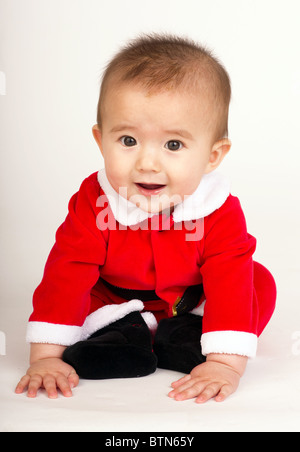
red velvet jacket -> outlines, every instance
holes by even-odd
[[[103,170],[85,179],[79,190],[70,200],[68,216],[57,232],[56,241],[47,261],[43,278],[33,297],[33,312],[29,320],[27,338],[28,342],[51,343],[70,345],[135,309],[151,311],[159,318],[172,315],[172,308],[178,296],[182,295],[188,286],[203,283],[205,299],[199,300],[199,308],[193,312],[203,315],[202,349],[204,354],[213,353],[232,353],[254,357],[256,351],[258,310],[256,296],[253,290],[253,263],[252,258],[256,242],[247,232],[245,219],[238,199],[230,194],[226,182],[217,174],[206,175],[194,195],[175,208],[172,217],[161,215],[150,216],[113,191]],[[145,302],[145,306],[137,300],[127,302],[110,292],[99,280],[100,276],[111,284],[124,288],[155,290],[160,300]]]

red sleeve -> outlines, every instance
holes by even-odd
[[[90,305],[90,291],[99,278],[99,266],[103,265],[106,255],[106,233],[99,230],[96,224],[96,218],[99,210],[96,206],[96,202],[100,194],[100,188],[96,173],[84,180],[79,190],[71,199],[69,203],[69,212],[64,222],[57,231],[55,244],[51,251],[46,264],[42,281],[35,291],[33,298],[33,312],[30,318],[27,338],[28,342],[50,342],[68,345],[74,342],[80,336],[80,329],[89,311]]]
[[[201,271],[206,301],[204,311],[202,344],[205,354],[212,353],[231,353],[251,356],[255,355],[257,339],[256,335],[257,323],[257,302],[253,292],[253,262],[252,258],[256,245],[256,240],[247,231],[245,219],[240,203],[237,198],[230,195],[222,207],[207,217],[204,226],[204,247]]]

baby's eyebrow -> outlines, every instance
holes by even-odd
[[[114,126],[110,131],[110,133],[114,133],[124,131],[124,130],[135,131],[137,130],[137,127],[132,126],[127,124],[121,124]]]
[[[165,133],[167,134],[181,136],[183,138],[193,140],[194,138],[191,133],[183,129],[176,129],[172,130],[166,130]]]

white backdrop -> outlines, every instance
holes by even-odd
[[[0,0],[0,129],[1,177],[0,181],[1,235],[1,262],[0,339],[6,337],[6,344],[0,343],[0,367],[10,369],[11,379],[7,383],[3,401],[26,367],[27,351],[24,340],[27,317],[30,313],[32,292],[41,279],[44,264],[54,240],[55,231],[67,213],[67,202],[85,177],[103,166],[100,154],[91,134],[91,128],[95,122],[100,77],[105,64],[124,42],[144,32],[170,32],[190,37],[209,46],[223,62],[231,75],[233,95],[230,117],[230,137],[234,145],[222,168],[231,180],[233,193],[239,196],[246,214],[249,232],[258,238],[256,258],[273,272],[278,286],[278,308],[264,340],[266,349],[271,357],[279,347],[272,348],[272,340],[276,338],[284,356],[289,356],[298,368],[300,359],[295,341],[300,330],[299,250],[300,153],[299,134],[300,76],[300,2],[295,0],[151,0],[146,2],[138,0]],[[19,428],[12,420],[7,429]]]

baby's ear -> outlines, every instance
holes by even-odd
[[[205,172],[208,173],[214,170],[219,166],[223,159],[229,151],[231,147],[231,141],[227,138],[223,138],[215,143],[212,148],[208,164]]]
[[[102,135],[98,125],[97,124],[92,127],[92,132],[95,140],[102,154]]]

